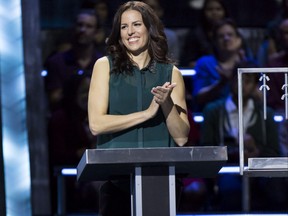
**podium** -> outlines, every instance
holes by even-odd
[[[159,148],[130,148],[108,149],[87,149],[83,155],[77,167],[77,177],[78,181],[92,181],[115,180],[124,177],[130,177],[132,203],[131,208],[131,215],[136,216],[149,216],[153,215],[162,216],[176,216],[176,199],[175,184],[176,186],[175,176],[190,177],[215,177],[228,158],[227,153],[227,148],[224,146],[202,146],[200,147],[181,147]]]

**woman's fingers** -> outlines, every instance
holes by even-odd
[[[161,86],[157,86],[152,88],[151,92],[155,97],[155,102],[158,102],[156,103],[161,104],[165,102],[168,97],[170,97],[170,95],[173,89],[176,85],[176,83],[169,84],[171,83],[169,82],[167,82]]]

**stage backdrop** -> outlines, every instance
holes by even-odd
[[[26,215],[31,215],[31,182],[30,175],[29,152],[27,135],[26,116],[25,83],[23,55],[22,24],[21,0],[0,0],[0,51],[1,57],[0,61],[1,71],[1,111],[2,117],[1,121],[2,137],[1,141],[4,161],[5,194],[0,194],[0,200],[6,200],[6,214],[11,216]]]

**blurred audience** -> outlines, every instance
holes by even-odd
[[[281,47],[280,38],[281,37],[279,34],[278,27],[280,23],[283,19],[288,18],[288,0],[282,0],[281,5],[280,11],[277,13],[276,17],[267,24],[266,31],[265,35],[266,34],[264,39],[260,44],[257,55],[257,60],[259,64],[260,67],[266,67],[270,57],[273,57],[278,52],[282,50],[282,45]]]
[[[87,110],[87,104],[90,81],[90,77],[86,75],[73,75],[66,84],[64,90],[63,106],[54,112],[48,122],[48,131],[51,154],[51,159],[50,161],[53,166],[74,166],[78,164],[83,154],[85,149],[91,148],[95,148],[96,137],[92,135],[88,127]]]
[[[88,93],[90,82],[90,77],[86,75],[73,75],[66,84],[64,90],[63,106],[52,113],[48,123],[49,151],[52,194],[52,201],[55,206],[57,198],[56,177],[53,175],[58,167],[71,167],[75,168],[78,164],[85,150],[88,149],[95,148],[97,137],[91,135],[88,124],[87,107]],[[66,179],[66,195],[67,204],[66,208],[69,213],[78,211],[91,210],[97,211],[97,187],[92,187],[92,183],[78,183],[75,177]],[[89,192],[87,189],[89,186]]]
[[[239,150],[238,147],[238,90],[237,68],[242,68],[257,67],[254,61],[243,60],[235,65],[232,71],[231,78],[228,84],[231,90],[230,90],[225,98],[209,103],[205,107],[203,111],[204,121],[201,130],[201,145],[228,145],[229,163],[238,163]],[[278,133],[276,124],[274,120],[274,112],[268,108],[267,119],[265,122],[263,116],[262,106],[259,100],[255,100],[252,93],[258,88],[259,76],[253,73],[249,73],[247,74],[242,74],[243,84],[243,116],[245,136],[244,138],[245,144],[245,158],[263,156],[279,156],[279,148],[277,135]]]
[[[104,55],[100,52],[99,52],[97,48],[94,40],[96,32],[97,26],[97,18],[94,12],[86,10],[82,10],[77,16],[75,24],[75,29],[73,37],[71,44],[67,38],[67,43],[72,45],[62,52],[57,52],[53,55],[48,58],[44,65],[44,66],[48,73],[45,79],[45,87],[47,94],[50,111],[52,112],[62,106],[63,98],[63,89],[66,83],[70,77],[76,74],[87,74],[91,75],[92,69],[95,62],[98,58]]]
[[[96,16],[97,14],[98,26],[97,31],[95,35],[95,40],[97,47],[97,49],[101,51],[102,53],[106,53],[106,38],[109,36],[112,22],[111,20],[110,7],[109,2],[105,0],[85,0],[82,5],[82,8],[85,8],[95,10]]]
[[[180,46],[179,39],[175,31],[167,27],[164,27],[164,31],[167,39],[170,57],[178,64],[179,63],[180,53]],[[162,5],[160,5],[164,3],[165,2],[161,2],[161,0],[141,0],[150,6],[153,9],[160,19],[163,18],[164,14],[164,9]]]
[[[214,24],[219,21],[230,16],[223,0],[205,0],[203,7],[201,11],[200,19],[200,23],[195,27],[189,30],[184,40],[184,44],[183,49],[181,53],[181,58],[180,65],[183,67],[194,67],[197,59],[205,55],[212,54],[213,52],[213,42],[212,33]]]
[[[229,83],[231,90],[226,98],[210,103],[206,105],[203,112],[204,120],[201,130],[201,145],[212,145],[227,146],[228,150],[228,165],[239,165],[239,141],[238,136],[239,132],[238,121],[238,89],[237,68],[247,68],[256,67],[254,62],[243,60],[234,67]],[[280,156],[277,125],[274,119],[274,113],[271,108],[267,107],[267,119],[264,120],[262,109],[263,105],[253,98],[253,92],[258,86],[259,78],[258,74],[252,73],[242,74],[243,98],[244,145],[244,156],[246,166],[248,158],[263,157],[276,157]],[[285,182],[281,179],[273,178],[250,178],[250,182],[251,210],[266,210],[274,211],[278,209],[285,210],[286,206],[287,195],[284,189]],[[226,174],[224,175],[218,175],[216,180],[219,211],[242,211],[242,177],[234,174]]]
[[[269,85],[270,89],[268,92],[267,100],[270,107],[274,108],[277,113],[285,117],[285,100],[284,95],[286,90],[282,88],[285,83],[285,77],[284,73],[270,73],[268,75],[270,79],[267,84]],[[283,48],[275,53],[268,61],[268,67],[288,67],[288,18],[281,21],[278,27],[279,36],[279,40],[276,42]],[[279,136],[281,151],[282,156],[288,156],[288,121],[284,120],[279,123]],[[288,98],[285,99],[288,100]]]
[[[91,134],[88,126],[87,113],[87,97],[91,74],[95,61],[104,55],[97,49],[95,41],[95,35],[97,27],[97,18],[92,10],[81,10],[76,18],[74,32],[72,42],[67,37],[67,41],[62,44],[67,44],[67,50],[58,51],[48,58],[44,65],[48,73],[45,79],[45,85],[49,107],[49,113],[47,121],[48,125],[48,137],[50,165],[50,171],[52,194],[52,211],[56,212],[57,193],[55,171],[56,167],[76,167],[78,164],[85,149],[96,147],[95,138]],[[90,198],[87,198],[88,194],[86,189],[89,184],[78,184],[75,178],[66,178],[66,187],[67,211],[70,212],[82,210],[88,207],[89,203],[94,202],[89,206],[91,210],[97,208],[97,193],[91,189],[88,189]]]
[[[201,112],[204,106],[208,103],[215,100],[222,98],[226,98],[229,94],[230,90],[229,82],[232,76],[233,69],[237,63],[244,59],[248,59],[248,54],[249,50],[244,43],[241,35],[238,30],[236,23],[231,19],[227,18],[220,21],[215,24],[212,34],[213,41],[213,45],[214,53],[212,54],[203,56],[198,59],[195,66],[196,75],[193,78],[193,92],[192,94],[194,98],[194,111]]]

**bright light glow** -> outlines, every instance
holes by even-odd
[[[197,114],[193,116],[193,118],[196,123],[200,123],[204,121],[204,117],[200,114]],[[284,119],[284,117],[280,115],[275,115],[274,117],[274,121],[277,122],[282,122]]]
[[[42,70],[41,73],[42,78],[43,77],[47,76],[48,73],[47,70]]]
[[[279,115],[275,115],[274,117],[274,121],[277,122],[282,122],[284,118],[282,117],[284,116]]]
[[[197,72],[193,69],[179,69],[183,77],[184,76],[194,76],[196,73]]]
[[[84,73],[84,71],[82,70],[78,70],[77,74],[79,75],[83,75]]]
[[[77,169],[75,168],[64,168],[61,170],[61,174],[65,176],[66,175],[77,175]]]
[[[201,115],[195,115],[193,118],[195,122],[200,123],[204,121],[204,117]]]
[[[240,173],[240,169],[239,166],[225,166],[227,167],[222,167],[218,173],[221,174],[231,174]],[[247,168],[246,166],[245,168]]]
[[[222,167],[219,172],[219,174],[235,173],[239,173],[239,167],[237,166],[229,166],[225,167]],[[66,175],[77,175],[77,169],[75,168],[64,168],[61,170],[61,174],[65,176]],[[248,167],[243,167],[246,168]]]

